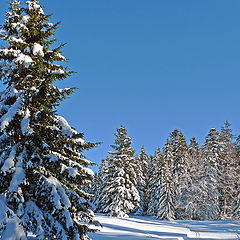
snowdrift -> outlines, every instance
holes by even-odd
[[[102,223],[103,227],[100,232],[94,234],[90,234],[90,237],[94,240],[160,240],[158,239],[166,240],[191,240],[195,239],[214,240],[225,239],[227,240],[240,239],[240,221],[171,221],[163,221],[150,217],[130,216],[129,218],[125,218],[111,217],[103,215],[97,214],[96,219]]]

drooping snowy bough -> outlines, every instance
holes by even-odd
[[[25,5],[15,0],[11,4],[4,23],[0,33],[1,38],[7,42],[6,47],[0,48],[0,77],[6,87],[0,95],[0,239],[27,239],[30,235],[39,240],[44,239],[88,239],[87,232],[95,231],[91,224],[93,220],[93,213],[89,209],[88,201],[91,196],[83,191],[83,187],[91,182],[93,174],[88,167],[91,163],[84,158],[81,151],[91,149],[96,145],[83,140],[83,135],[74,130],[63,117],[57,115],[56,108],[62,100],[72,93],[74,89],[60,89],[53,85],[57,80],[63,80],[72,74],[67,67],[54,63],[68,60],[61,53],[62,46],[50,50],[51,44],[55,41],[53,37],[58,25],[49,22],[50,15],[45,15],[43,9],[38,0],[27,1]]]

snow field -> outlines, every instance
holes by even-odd
[[[191,240],[195,239],[214,240],[226,239],[227,240],[240,239],[240,221],[164,221],[158,220],[152,217],[132,216],[128,218],[111,217],[103,215],[97,214],[95,218],[103,225],[103,227],[100,232],[94,234],[90,234],[90,237],[94,240],[112,240],[110,239],[119,240],[156,240],[160,239],[165,240]]]

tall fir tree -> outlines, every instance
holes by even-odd
[[[239,179],[236,181],[237,187],[236,195],[234,196],[233,211],[233,218],[238,219],[240,219],[240,179]],[[237,178],[240,174],[240,135],[238,135],[235,142],[236,156],[236,160],[235,160],[237,175],[236,173]]]
[[[100,165],[98,173],[95,176],[92,187],[91,188],[91,193],[94,194],[94,199],[93,197],[92,201],[94,205],[93,207],[96,212],[100,209],[102,208],[102,204],[104,204],[103,199],[104,190],[105,182],[105,178],[108,174],[108,170],[109,158],[105,158],[107,159],[102,159],[101,165]]]
[[[238,172],[239,166],[237,154],[237,150],[233,141],[235,137],[232,133],[232,131],[230,127],[231,125],[227,120],[221,130],[220,137],[220,142],[221,146],[220,151],[220,159],[219,166],[221,174],[221,177],[219,185],[219,189],[220,195],[219,200],[220,214],[222,219],[232,218],[233,214],[234,197],[236,196],[237,192]]]
[[[204,192],[203,203],[201,207],[202,219],[210,220],[214,220],[218,219],[220,215],[219,202],[220,193],[219,192],[219,184],[221,176],[219,165],[220,135],[218,131],[214,128],[209,131],[209,132],[206,138],[205,142],[203,146],[203,157],[202,162],[203,169],[201,179],[202,188]]]
[[[159,147],[157,151],[156,150],[154,156],[152,156],[150,164],[149,179],[149,188],[148,186],[149,196],[148,207],[147,214],[149,215],[156,216],[157,214],[158,209],[157,206],[159,199],[160,196],[159,193],[161,190],[161,185],[163,170],[164,161],[164,157],[160,147]]]
[[[148,183],[149,187],[148,188],[148,197],[149,195],[147,210],[147,215],[153,216],[154,214],[155,216],[155,209],[154,200],[152,196],[154,196],[154,190],[153,185],[155,181],[156,171],[156,166],[158,166],[158,151],[155,151],[154,154],[149,156],[149,162],[148,179]]]
[[[90,196],[80,188],[92,181],[93,173],[88,167],[91,163],[82,155],[82,151],[90,149],[96,145],[83,140],[83,135],[70,126],[66,120],[57,114],[56,109],[60,102],[72,93],[74,89],[60,89],[53,84],[58,80],[63,80],[69,77],[72,73],[67,67],[58,64],[67,60],[62,54],[62,45],[56,48],[50,48],[56,40],[53,36],[59,24],[53,24],[49,22],[50,15],[46,15],[38,0],[32,0],[26,1],[26,5],[22,5],[19,1],[13,0],[0,33],[2,39],[7,42],[6,47],[0,49],[0,78],[6,86],[0,97],[0,228],[0,239],[27,239],[28,232],[34,234],[38,240],[49,239],[80,239],[84,240],[89,239],[87,235],[88,231],[94,231],[89,224],[93,222],[93,212],[89,210],[88,203]]]
[[[236,138],[235,145],[237,151],[238,159],[240,156],[240,136],[239,134]]]
[[[234,196],[233,213],[233,217],[236,219],[240,219],[240,180],[239,178],[236,182],[237,186],[237,191],[235,196]],[[236,170],[237,172],[236,176],[239,176],[240,174],[240,135],[237,136],[235,144],[236,154],[237,154],[235,162],[237,167]]]
[[[140,200],[139,194],[136,188],[137,180],[136,168],[135,155],[134,157],[135,150],[131,147],[132,142],[130,137],[127,137],[127,129],[123,126],[117,129],[117,133],[114,134],[116,138],[114,144],[110,146],[115,150],[109,152],[110,156],[108,159],[108,171],[104,178],[104,185],[102,197],[100,202],[96,207],[97,211],[101,212],[106,213],[111,216],[127,217],[133,210],[139,204]]]
[[[203,197],[202,193],[203,194],[200,182],[201,177],[201,173],[202,165],[201,167],[202,159],[202,149],[200,148],[198,143],[194,137],[190,139],[188,154],[189,159],[188,160],[188,173],[189,171],[188,185],[186,189],[185,187],[185,191],[183,201],[183,206],[185,205],[183,213],[183,217],[184,219],[195,220],[200,220],[201,218],[201,213],[199,212],[200,208],[198,207],[203,205],[202,199]]]
[[[236,196],[234,197],[233,212],[233,218],[236,219],[240,219],[240,181],[237,182],[238,186]]]
[[[172,156],[173,168],[172,170],[174,186],[176,195],[175,198],[176,218],[179,219],[183,219],[185,204],[183,200],[185,197],[184,195],[186,191],[187,185],[189,181],[189,177],[187,169],[188,151],[188,146],[185,138],[181,131],[180,131],[176,129],[170,134],[170,138],[169,138],[172,151]]]
[[[146,154],[144,146],[143,146],[139,155],[139,156],[136,157],[136,164],[138,168],[137,171],[137,175],[138,179],[137,184],[137,189],[140,195],[140,203],[136,210],[136,215],[145,215],[147,211],[148,207],[149,195],[149,164],[150,166],[149,156]]]
[[[156,216],[161,219],[163,219],[172,220],[176,218],[176,201],[175,196],[176,198],[175,188],[173,180],[173,161],[172,148],[169,140],[167,138],[167,142],[164,148],[164,156],[161,168],[160,180],[159,178],[158,182],[158,186],[156,189],[156,194],[155,192],[156,200]]]

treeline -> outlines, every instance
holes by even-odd
[[[116,139],[107,158],[103,159],[98,173],[92,186],[91,191],[95,196],[93,200],[96,212],[106,213],[111,216],[118,216],[123,217],[131,214],[156,216],[160,219],[179,219],[208,220],[240,218],[240,183],[239,179],[240,165],[240,137],[236,138],[233,134],[229,123],[226,121],[220,132],[213,128],[209,132],[202,147],[193,137],[188,144],[182,132],[176,129],[169,136],[164,147],[157,149],[153,156],[148,156],[143,146],[139,155],[135,155],[135,150],[131,147],[132,142],[130,137],[127,136],[127,131],[124,126],[120,127],[115,134]]]

